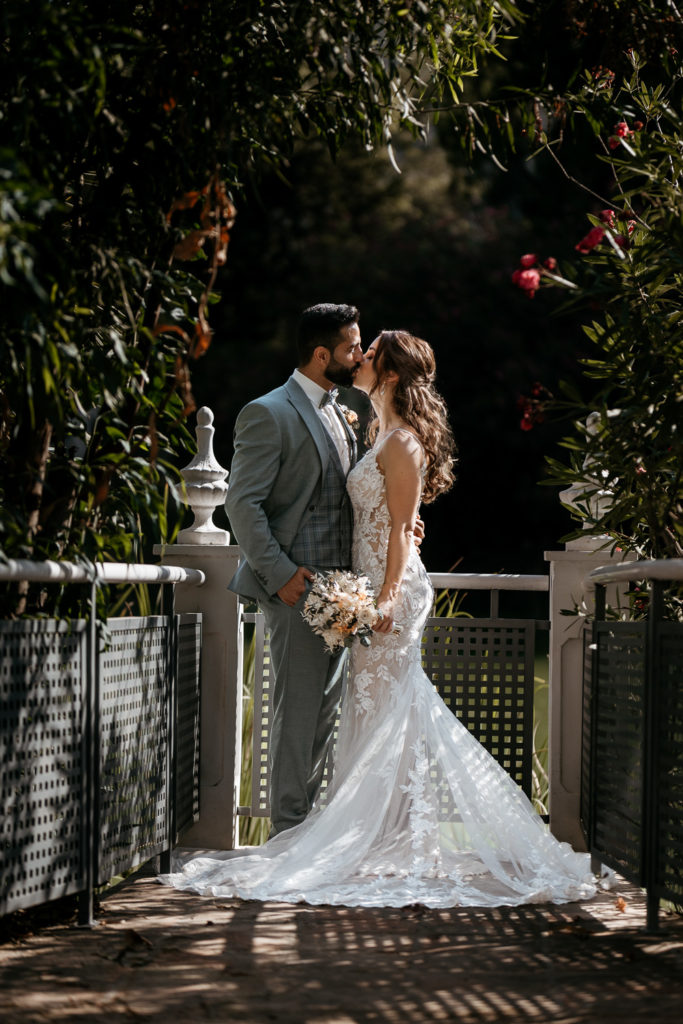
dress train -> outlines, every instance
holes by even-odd
[[[431,907],[520,905],[526,903],[579,901],[594,896],[598,884],[590,868],[590,857],[554,839],[517,784],[447,708],[420,666],[420,640],[433,595],[428,576],[416,550],[412,551],[394,618],[404,627],[399,635],[374,634],[370,647],[353,645],[349,682],[342,708],[333,777],[325,804],[315,807],[303,823],[272,838],[263,847],[180,856],[173,874],[159,877],[165,884],[217,897],[371,907],[395,907],[418,903]],[[354,568],[370,577],[377,592],[381,586],[390,523],[382,474],[373,449],[352,470],[347,483],[354,507]]]

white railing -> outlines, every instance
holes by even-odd
[[[448,589],[482,590],[491,591],[528,591],[549,592],[549,577],[545,575],[530,575],[499,573],[429,573],[433,586]]]
[[[598,567],[586,575],[585,580],[586,586],[605,585],[612,583],[623,583],[646,579],[666,581],[683,580],[683,559],[661,559],[659,560],[645,560],[616,565],[607,565]]]
[[[429,573],[432,584],[435,588],[469,591],[473,590],[490,592],[490,618],[497,618],[499,614],[499,595],[500,591],[548,592],[550,588],[549,579],[547,575],[496,573]]]
[[[0,581],[20,581],[54,583],[92,583],[98,581],[110,584],[131,583],[204,585],[206,578],[205,573],[201,570],[176,566],[164,566],[130,563],[95,563],[90,566],[68,562],[46,561],[41,562],[23,559],[0,563]]]

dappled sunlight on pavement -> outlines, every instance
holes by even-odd
[[[214,900],[165,888],[149,877],[133,879],[102,901],[99,927],[89,931],[59,925],[0,946],[0,1019],[6,1024],[29,1021],[229,1021],[346,1024],[350,1022],[496,1021],[533,1022],[680,1021],[683,1004],[683,919],[663,915],[660,934],[644,933],[645,907],[639,891],[624,885],[581,904],[513,908],[428,910],[420,906],[383,910]]]

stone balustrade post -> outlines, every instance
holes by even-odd
[[[609,536],[591,534],[589,525],[585,525],[585,536],[566,543],[564,551],[549,551],[543,556],[550,564],[550,620],[551,624],[549,672],[549,805],[550,829],[557,839],[569,842],[576,850],[586,850],[580,822],[580,799],[583,701],[583,635],[586,618],[594,612],[593,593],[585,590],[584,581],[587,574],[597,567],[625,560],[621,552],[610,553],[611,545]],[[608,508],[612,498],[611,492],[600,487],[600,481],[596,479],[593,485],[585,481],[574,484],[559,495],[564,505],[589,507],[594,520]],[[614,607],[624,606],[626,586],[607,588],[607,601]],[[588,418],[586,428],[592,434],[597,428],[596,413]],[[584,464],[584,469],[590,470],[590,464]]]
[[[207,580],[202,587],[177,588],[175,600],[176,612],[202,612],[201,701],[200,726],[200,818],[183,837],[183,846],[198,848],[233,849],[237,844],[237,812],[241,763],[242,660],[240,609],[238,597],[226,588],[238,565],[241,549],[230,543],[229,533],[216,527],[212,519],[215,508],[223,505],[227,492],[227,471],[218,464],[213,453],[213,412],[204,406],[197,413],[197,454],[181,473],[186,484],[187,502],[194,515],[194,524],[179,532],[177,543],[154,547],[163,564],[202,569]]]

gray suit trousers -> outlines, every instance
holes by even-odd
[[[276,596],[258,601],[270,634],[271,669],[273,680],[273,711],[270,744],[270,792],[272,835],[298,824],[308,814],[320,788],[341,695],[346,649],[332,656],[325,650],[322,638],[314,633],[301,615],[306,593],[295,606],[290,608]]]

